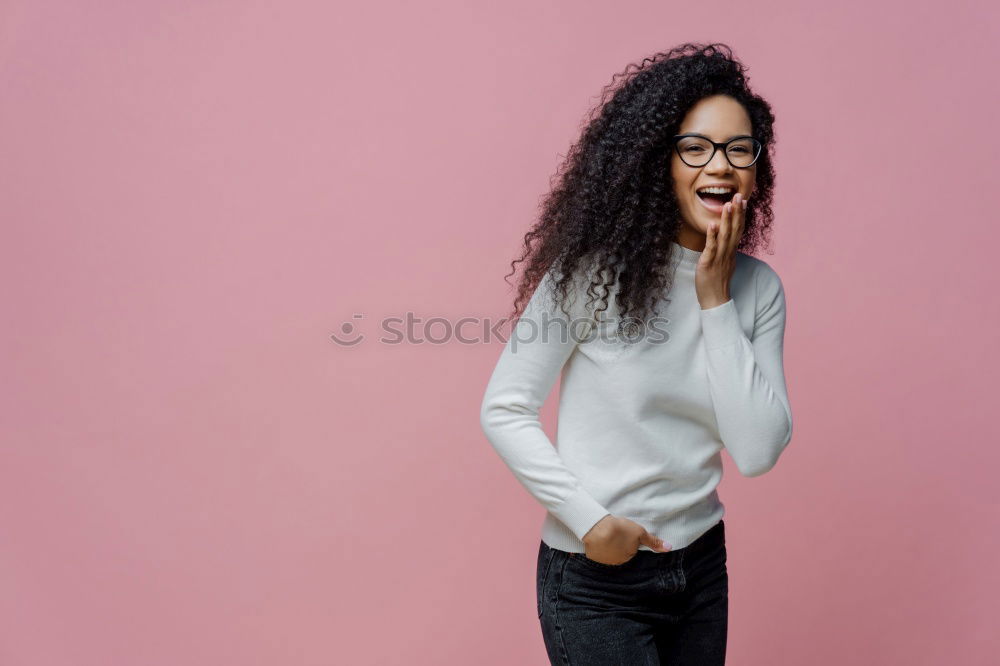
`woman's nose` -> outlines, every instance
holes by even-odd
[[[723,150],[719,149],[715,153],[709,163],[704,167],[706,171],[711,173],[726,172],[730,171],[733,167],[729,162]]]

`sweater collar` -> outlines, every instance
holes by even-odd
[[[683,246],[674,241],[671,241],[674,255],[681,264],[692,266],[696,266],[703,252],[690,249]]]

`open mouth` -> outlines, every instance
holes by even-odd
[[[697,197],[700,203],[709,211],[714,215],[721,215],[724,211],[725,204],[731,201],[737,192],[736,188],[724,187],[707,187],[696,191]]]
[[[730,190],[727,192],[722,192],[717,188],[710,188],[710,191],[700,191],[696,192],[697,196],[705,203],[713,208],[717,207],[721,208],[726,203],[732,200],[737,190]]]

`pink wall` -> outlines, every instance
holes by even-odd
[[[997,11],[983,3],[578,3],[68,2],[8,0],[0,9],[0,197],[4,326],[0,498],[0,663],[12,666],[435,664],[542,664],[545,656],[534,610],[534,560],[542,511],[504,468],[478,427],[479,402],[502,343],[384,344],[377,323],[387,316],[502,317],[512,296],[503,278],[555,167],[601,87],[629,62],[688,39],[731,43],[779,117],[775,254],[763,256],[783,277],[789,303],[786,368],[796,423],[794,441],[774,471],[758,479],[741,478],[729,460],[720,493],[727,506],[731,585],[730,663],[742,665],[987,664],[995,660],[997,513],[998,252]],[[327,338],[356,312],[366,341],[348,350]],[[554,426],[554,398],[544,412]]]

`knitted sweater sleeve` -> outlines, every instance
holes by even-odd
[[[551,269],[541,281],[525,308],[500,356],[488,383],[481,407],[480,422],[487,439],[516,478],[531,495],[580,539],[601,519],[610,513],[582,486],[580,481],[567,466],[543,430],[539,417],[539,410],[561,373],[562,368],[580,341],[585,339],[594,326],[582,304],[586,297],[578,287],[567,306],[570,316],[566,315],[553,300],[549,292],[553,274]]]
[[[732,299],[716,307],[701,310],[702,330],[706,353],[709,384],[720,435],[726,449],[742,474],[749,477],[761,475],[772,469],[792,437],[792,418],[783,369],[783,348],[786,314],[784,289],[779,276],[766,263],[760,262],[755,271],[756,308],[752,336],[749,340],[740,325],[736,308]]]

